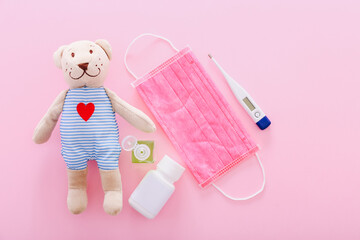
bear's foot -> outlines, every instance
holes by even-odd
[[[104,200],[103,207],[106,213],[107,213],[110,215],[117,215],[122,209],[122,191],[107,191],[105,194]]]
[[[86,190],[87,184],[86,178],[87,176],[87,169],[81,170],[72,170],[68,169],[68,190],[67,203],[69,211],[74,214],[79,214],[85,210],[87,206],[87,194]]]
[[[67,204],[69,211],[74,214],[79,214],[83,212],[86,209],[87,205],[87,196],[86,189],[69,189],[68,191]]]
[[[122,189],[121,178],[120,173],[118,169],[114,169],[116,170],[100,170],[100,172],[102,184],[103,189],[105,193],[103,207],[106,213],[110,214],[111,215],[117,215],[122,209],[123,202],[122,197]]]

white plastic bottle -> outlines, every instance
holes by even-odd
[[[166,155],[162,159],[158,164],[156,170],[150,170],[145,176],[139,184],[132,194],[129,199],[129,204],[136,210],[144,216],[150,219],[154,218],[160,211],[173,193],[175,189],[173,183],[177,181],[181,176],[186,169]]]

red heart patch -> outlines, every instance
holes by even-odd
[[[94,113],[95,107],[93,103],[89,103],[86,105],[83,103],[79,103],[77,106],[77,111],[78,113],[84,121],[87,121],[92,115]]]

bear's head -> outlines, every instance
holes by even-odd
[[[111,57],[111,47],[107,40],[98,40],[94,42],[88,41],[77,41],[65,46],[62,46],[54,53],[53,58],[55,63],[58,68],[62,69],[65,79],[71,89],[75,88],[79,88],[84,86],[96,88],[97,87],[101,87],[106,78]]]

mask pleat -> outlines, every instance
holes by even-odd
[[[229,104],[225,100],[225,99],[218,89],[214,84],[213,81],[209,80],[210,78],[206,71],[192,52],[191,52],[183,56],[190,62],[194,62],[194,71],[196,71],[200,78],[203,82],[207,88],[207,91],[213,96],[222,112],[227,116],[226,126],[229,126],[228,131],[235,132],[237,136],[236,138],[238,141],[239,137],[245,145],[239,143],[235,143],[237,148],[242,147],[241,152],[243,153],[247,151],[256,147],[253,141],[249,141],[250,137],[247,132],[242,130],[244,128],[241,123],[230,108]]]
[[[220,112],[220,114],[213,109],[214,99],[208,97],[204,91],[204,87],[200,85],[201,81],[196,74],[192,69],[190,65],[183,64],[177,63],[173,63],[170,67],[176,74],[178,78],[182,83],[187,92],[191,94],[192,99],[195,104],[194,113],[195,111],[197,115],[197,119],[199,119],[199,125],[202,126],[208,141],[209,141],[218,155],[222,160],[221,166],[217,165],[216,168],[218,169],[223,166],[227,164],[228,160],[234,158],[237,154],[234,152],[229,152],[225,146],[228,144],[232,144],[231,140],[224,129],[221,121],[224,116]],[[213,159],[209,159],[210,162]]]
[[[192,109],[197,108],[187,91],[183,89],[180,82],[176,80],[176,76],[170,68],[166,68],[139,86],[146,95],[151,107],[152,105],[153,112],[156,111],[157,118],[160,118],[162,122],[166,122],[166,126],[165,131],[174,138],[177,143],[177,147],[184,156],[183,158],[193,169],[194,176],[201,182],[210,177],[222,162],[217,153],[213,148],[207,139],[206,134],[204,134],[202,128],[192,114],[197,113]],[[209,168],[214,169],[210,172],[205,170]],[[184,128],[178,127],[183,125],[186,124]],[[209,161],[210,156],[213,161]]]

